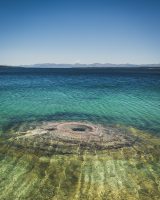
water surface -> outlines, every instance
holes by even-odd
[[[16,68],[0,68],[0,129],[2,133],[14,124],[24,122],[47,120],[82,120],[91,121],[96,123],[113,124],[117,124],[131,126],[158,134],[160,133],[160,68],[154,68],[99,68],[58,69],[38,69]]]
[[[160,103],[160,68],[118,68],[54,69],[0,68],[0,176],[0,200],[7,200],[103,200],[160,200],[160,195]],[[64,143],[62,133],[62,140],[52,141],[47,138],[47,134],[36,136],[34,141],[31,135],[27,141],[25,132],[31,134],[30,130],[44,122],[51,121],[55,122],[60,121],[82,121],[109,127],[115,127],[117,131],[121,129],[126,134],[130,134],[134,140],[132,145],[109,149],[100,149],[95,145],[91,144],[89,149],[81,149],[79,145],[70,148],[69,142]],[[85,142],[81,140],[80,143],[82,147]],[[17,137],[21,133],[21,140]],[[50,150],[50,154],[46,153]]]

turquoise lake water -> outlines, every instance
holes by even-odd
[[[160,68],[82,68],[54,69],[12,68],[0,67],[0,200],[33,200],[47,200],[51,199],[64,200],[145,200],[159,200],[160,198],[160,127]],[[85,122],[86,126],[68,126],[60,124],[54,127],[55,123],[42,123],[45,121],[80,121]],[[73,129],[79,127],[89,127],[89,132],[78,131]],[[103,139],[102,134],[106,129],[105,136]],[[102,150],[99,145],[104,145]],[[87,133],[86,137],[82,134]]]
[[[48,120],[77,120],[88,121],[105,124],[116,124],[131,126],[158,134],[160,133],[160,68],[139,68],[129,69],[119,68],[113,69],[109,68],[75,69],[40,69],[6,68],[0,68],[0,126],[1,134],[15,125],[24,122],[30,122]]]

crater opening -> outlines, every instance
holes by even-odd
[[[78,131],[82,132],[86,131],[86,128],[84,127],[75,127],[71,129],[74,131]]]
[[[55,131],[57,129],[54,127],[49,127],[47,128],[46,129],[46,130],[51,131]]]
[[[76,124],[72,123],[74,124],[71,123],[69,124],[65,124],[65,129],[69,129],[74,132],[89,132],[93,131],[93,130],[92,126],[87,126],[89,125],[74,123]]]

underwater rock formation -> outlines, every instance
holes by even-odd
[[[92,152],[100,150],[112,149],[123,148],[121,147],[131,146],[136,140],[136,138],[128,134],[117,128],[110,127],[99,125],[94,125],[90,123],[76,122],[61,122],[57,123],[51,122],[46,122],[36,127],[32,130],[29,130],[25,132],[20,132],[16,136],[11,138],[10,141],[12,144],[18,148],[23,148],[27,150],[48,155],[51,155],[55,153],[60,154],[64,154],[81,153],[85,150]]]

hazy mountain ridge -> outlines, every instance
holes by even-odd
[[[87,68],[92,67],[90,68],[99,67],[105,67],[103,68],[108,67],[160,67],[160,64],[120,64],[104,63],[100,63],[84,64],[77,63],[73,64],[69,64],[61,63],[63,64],[49,63],[41,63],[41,64],[25,65],[10,66],[8,65],[0,65],[0,67],[17,67],[38,68]]]

